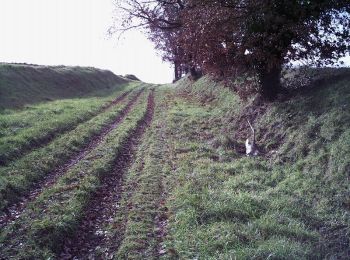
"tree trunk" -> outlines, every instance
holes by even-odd
[[[195,68],[197,67],[191,66],[189,70],[191,78],[194,80],[195,80],[199,79],[202,75],[201,71],[199,71]]]
[[[262,70],[259,72],[259,76],[261,85],[261,93],[263,97],[269,101],[272,101],[276,99],[278,94],[281,92],[281,82],[280,80],[282,68],[281,66],[277,67],[276,67],[269,70]]]
[[[174,62],[174,69],[175,77],[174,82],[179,80],[180,79],[179,70],[179,64],[176,62]]]

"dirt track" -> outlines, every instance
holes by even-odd
[[[134,132],[130,133],[129,137],[123,145],[121,150],[115,161],[114,169],[112,173],[104,177],[101,181],[101,185],[92,197],[92,199],[86,207],[84,216],[78,229],[75,233],[75,237],[67,240],[65,244],[63,253],[60,255],[60,259],[90,259],[96,257],[96,252],[100,250],[102,259],[109,259],[118,247],[122,238],[117,238],[108,236],[105,227],[113,221],[113,218],[118,211],[122,191],[121,188],[123,179],[123,175],[128,169],[133,162],[136,149],[139,145],[146,128],[150,125],[153,118],[154,108],[154,95],[153,91],[149,94],[146,114],[136,128]]]

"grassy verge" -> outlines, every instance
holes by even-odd
[[[55,169],[57,167],[65,163],[70,158],[88,144],[93,137],[99,134],[102,129],[112,123],[117,115],[118,115],[127,104],[127,100],[131,100],[136,95],[136,91],[127,97],[125,102],[122,103],[113,107],[108,111],[97,116],[84,123],[79,125],[73,130],[57,138],[46,146],[30,153],[5,167],[0,167],[0,209],[3,210],[6,206],[15,202],[24,194],[26,194],[33,184]]]
[[[132,88],[135,84],[131,84],[128,86],[121,87],[110,96],[103,98],[89,98],[61,100],[27,107],[23,110],[17,111],[7,110],[8,113],[0,115],[0,164],[4,165],[21,156],[25,153],[40,145],[49,141],[63,133],[74,129],[77,125],[86,121],[100,113],[117,96]]]
[[[36,201],[33,202],[23,216],[17,220],[11,225],[1,232],[0,244],[0,248],[2,256],[20,258],[47,258],[52,257],[61,250],[66,236],[72,235],[78,225],[84,211],[84,207],[99,185],[99,181],[102,176],[111,172],[115,158],[117,157],[119,149],[127,139],[132,132],[141,121],[146,112],[146,95],[143,95],[140,101],[117,128],[111,131],[98,147],[93,150],[87,157],[72,168],[53,186],[43,192]]]
[[[195,84],[202,84],[202,93],[196,91],[199,85],[181,92],[181,98],[174,96],[172,108],[169,113],[168,123],[172,133],[168,136],[174,147],[176,171],[172,178],[174,187],[168,200],[170,210],[168,248],[172,248],[181,259],[269,259],[346,259],[349,254],[350,211],[349,204],[349,172],[350,162],[348,154],[350,145],[349,111],[350,89],[347,80],[339,80],[333,84],[296,97],[285,103],[270,104],[262,108],[251,103],[245,106],[241,104],[226,102],[234,99],[233,94],[222,96],[219,89],[214,90],[204,79]],[[250,131],[244,131],[244,119],[253,118],[258,134],[258,142],[266,152],[263,156],[256,158],[248,158],[236,152],[234,146],[238,143],[243,143]],[[202,102],[208,96],[214,97],[210,102]]]

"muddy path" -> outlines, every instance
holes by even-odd
[[[155,102],[154,99],[154,90],[149,94],[146,114],[123,145],[121,150],[115,161],[114,170],[108,175],[101,179],[101,185],[95,193],[85,209],[85,213],[79,227],[75,232],[75,236],[67,240],[64,246],[64,249],[59,258],[62,259],[94,259],[98,258],[105,259],[110,259],[119,246],[122,238],[109,237],[105,227],[112,223],[119,209],[119,204],[122,193],[122,188],[123,176],[128,170],[134,161],[137,148],[141,142],[147,127],[149,127],[153,118]]]
[[[92,115],[83,119],[82,119],[60,131],[52,132],[49,136],[45,136],[34,141],[36,142],[30,145],[31,146],[26,147],[22,150],[20,154],[12,158],[11,154],[9,155],[9,159],[5,160],[4,161],[0,160],[0,166],[6,166],[10,164],[12,162],[20,159],[34,150],[37,149],[44,147],[50,143],[56,138],[75,129],[78,125],[86,122],[110,109],[112,107],[120,103],[130,94],[131,90],[128,90],[123,93],[112,101],[108,103],[103,106],[97,111]]]
[[[65,164],[58,167],[48,174],[40,181],[35,184],[31,189],[28,194],[24,195],[19,202],[11,205],[3,211],[5,212],[0,217],[0,228],[4,227],[20,216],[25,210],[27,206],[30,202],[35,200],[44,190],[50,187],[56,183],[58,179],[62,176],[71,168],[84,158],[95,148],[99,145],[106,136],[122,122],[127,115],[132,109],[140,96],[144,91],[142,88],[128,103],[122,110],[115,119],[112,123],[103,128],[101,132],[97,136],[93,137],[87,145],[81,150],[69,159]],[[122,96],[120,100],[123,100]],[[126,94],[124,98],[128,95]]]

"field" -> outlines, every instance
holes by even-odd
[[[52,86],[50,101],[43,97],[29,101],[16,95],[15,101],[0,104],[3,108],[0,115],[0,259],[348,259],[350,252],[350,108],[350,73],[346,70],[341,77],[330,79],[332,73],[316,87],[295,94],[282,102],[257,104],[254,98],[243,103],[231,90],[205,76],[194,83],[186,78],[175,84],[161,86],[112,77],[108,88],[98,87],[98,77],[94,88],[73,92],[74,83],[62,83],[68,89],[58,94]],[[244,141],[250,134],[246,118],[252,122],[257,132],[257,142],[263,154],[255,158],[244,156]],[[31,85],[27,92],[32,94],[36,86]],[[3,86],[1,92],[11,92]],[[17,91],[22,91],[19,83]]]

